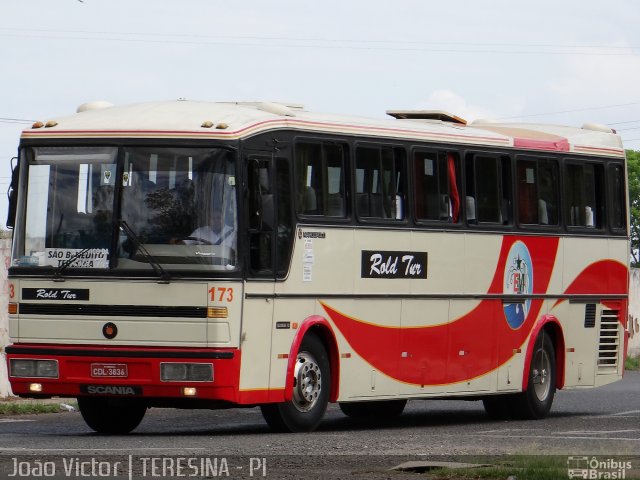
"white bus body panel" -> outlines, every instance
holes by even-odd
[[[239,282],[173,282],[164,284],[152,281],[115,281],[67,280],[63,282],[54,282],[50,280],[16,280],[11,281],[16,292],[22,292],[26,289],[59,290],[89,289],[89,301],[65,301],[69,306],[77,305],[120,306],[121,313],[53,315],[23,314],[10,316],[12,341],[26,343],[49,343],[54,342],[63,344],[123,345],[178,347],[238,347],[240,338],[240,320],[242,316],[243,283]],[[175,307],[179,305],[204,309],[201,318],[179,317],[175,315],[159,316],[137,316],[132,312],[125,313],[128,307]],[[206,308],[223,306],[227,309],[227,318],[206,318]],[[101,331],[106,322],[114,323],[118,330],[115,338],[107,340]],[[63,302],[52,300],[25,300],[21,298],[21,303],[36,303],[44,308],[48,306],[55,307]],[[220,301],[219,291],[211,292],[213,288],[218,289],[222,284],[225,289],[233,288],[233,297],[226,296]]]

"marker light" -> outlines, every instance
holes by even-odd
[[[18,303],[9,303],[8,306],[8,313],[14,315],[18,313]]]
[[[182,390],[183,395],[186,396],[196,396],[197,394],[197,389],[194,387],[184,387]]]
[[[228,318],[228,311],[227,307],[208,307],[207,310],[207,318]]]

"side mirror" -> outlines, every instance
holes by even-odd
[[[7,192],[8,202],[8,214],[6,224],[7,228],[13,229],[15,225],[15,221],[17,204],[17,198],[19,178],[19,165],[17,156],[11,159],[12,171],[11,182]],[[16,161],[14,166],[14,160]]]

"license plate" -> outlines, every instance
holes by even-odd
[[[106,377],[113,378],[124,378],[128,377],[128,371],[127,364],[119,364],[97,363],[92,363],[91,366],[91,377],[98,378]]]

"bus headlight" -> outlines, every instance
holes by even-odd
[[[10,359],[10,376],[15,377],[28,378],[32,377],[41,378],[58,378],[59,373],[57,360],[45,360],[23,359]]]
[[[174,381],[189,381],[202,382],[213,381],[213,364],[197,363],[168,363],[161,363],[161,381],[165,381],[169,382]]]

